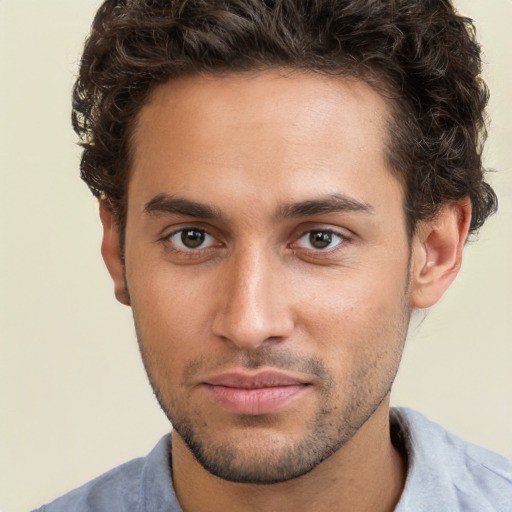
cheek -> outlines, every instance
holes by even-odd
[[[150,268],[146,267],[143,272],[128,274],[128,282],[131,299],[131,305],[138,330],[143,342],[147,346],[151,345],[151,350],[167,360],[172,356],[172,360],[178,361],[191,356],[195,348],[200,349],[206,334],[208,299],[211,295],[206,288],[201,291],[201,283],[196,279],[186,280],[179,273],[170,273],[168,269],[156,267]],[[195,340],[192,345],[189,340]],[[199,300],[201,294],[203,299]]]
[[[308,326],[308,338],[316,344],[314,351],[321,355],[337,383],[336,389],[341,390],[334,398],[339,404],[350,404],[354,399],[358,403],[362,401],[371,401],[378,397],[383,397],[393,381],[400,361],[409,322],[407,310],[404,304],[404,293],[402,288],[385,294],[380,293],[369,286],[364,292],[347,287],[328,308],[318,308],[311,311],[311,322]]]
[[[315,292],[303,298],[303,327],[307,332],[308,337],[316,340],[320,350],[328,352],[341,359],[352,360],[362,353],[371,361],[373,354],[385,352],[394,348],[400,350],[406,333],[409,315],[407,303],[407,256],[395,265],[387,265],[385,273],[377,266],[353,268],[341,275],[313,288]]]

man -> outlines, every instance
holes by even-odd
[[[483,180],[481,152],[487,91],[480,77],[479,51],[469,21],[457,15],[448,1],[223,1],[115,0],[102,4],[85,49],[74,95],[74,125],[83,142],[82,176],[98,199],[104,232],[102,254],[113,280],[117,299],[132,308],[142,357],[155,394],[175,429],[146,458],[130,461],[41,509],[49,511],[73,510],[222,511],[228,510],[473,511],[512,510],[512,464],[502,457],[459,440],[414,411],[389,409],[389,393],[399,364],[411,313],[435,305],[460,269],[464,242],[497,207],[494,192]]]

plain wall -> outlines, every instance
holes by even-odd
[[[79,152],[70,124],[70,92],[81,46],[100,0],[0,0],[0,209],[0,511],[24,511],[52,499],[121,462],[146,453],[169,428],[146,381],[133,332],[130,310],[115,302],[110,281],[100,256],[100,227],[96,202],[78,176]],[[485,155],[487,167],[500,170],[489,178],[500,196],[500,211],[482,230],[478,242],[468,244],[461,276],[440,304],[428,313],[421,326],[413,327],[394,391],[393,403],[415,407],[465,438],[512,456],[512,101],[510,20],[512,16],[512,0],[458,0],[456,4],[462,12],[475,18],[485,53],[485,75],[492,92],[490,136]]]

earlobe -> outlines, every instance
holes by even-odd
[[[462,251],[468,235],[471,217],[471,207],[469,199],[465,199],[458,202],[448,204],[442,207],[435,217],[419,226],[412,243],[410,286],[410,306],[415,309],[422,309],[430,307],[437,303],[455,278],[461,266],[462,260]]]
[[[119,237],[117,225],[114,218],[112,210],[104,200],[100,200],[99,212],[103,228],[103,236],[101,250],[102,256],[114,283],[115,295],[118,301],[125,305],[130,305],[130,299],[126,284],[124,264],[121,257],[119,243]]]

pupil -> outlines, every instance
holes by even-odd
[[[310,242],[312,246],[318,249],[322,249],[327,247],[331,244],[332,240],[332,233],[328,232],[320,231],[315,231],[310,234]]]
[[[189,230],[184,230],[181,235],[181,239],[184,245],[189,248],[196,248],[200,246],[204,242],[205,238],[205,233],[201,231],[191,229]]]

